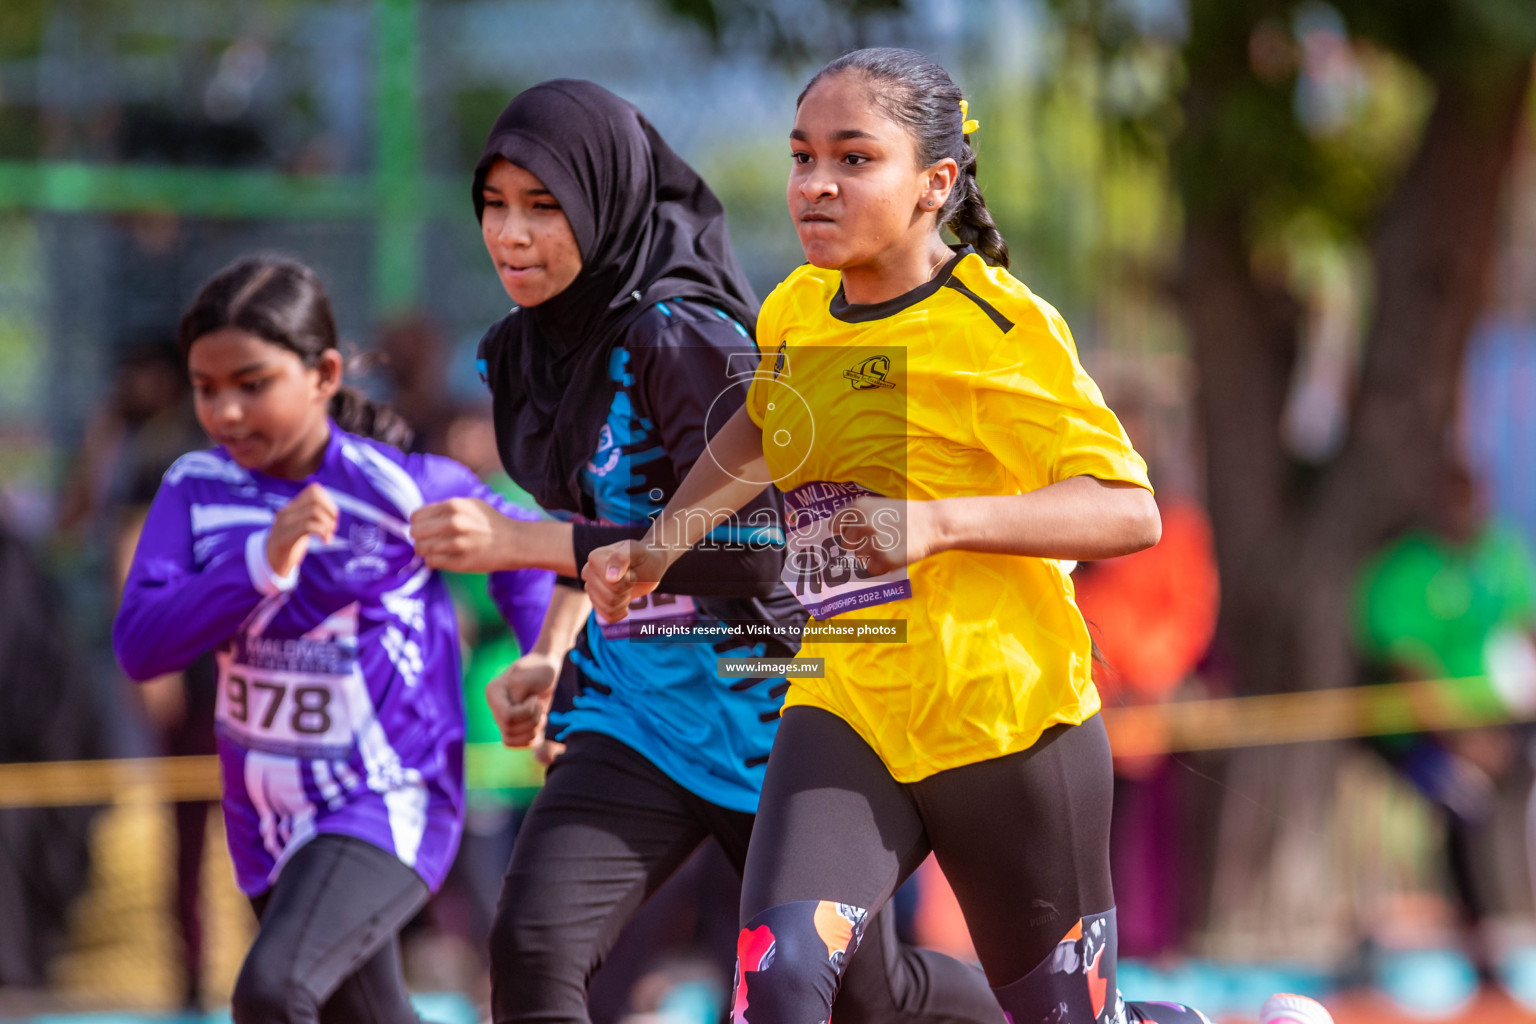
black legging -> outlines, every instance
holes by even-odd
[[[261,926],[238,976],[231,999],[234,1024],[420,1024],[410,1003],[401,970],[397,932],[425,903],[430,893],[423,879],[392,854],[360,839],[323,833],[300,848],[284,866],[272,890],[252,900]]]
[[[492,1008],[495,1024],[585,1024],[588,1020],[586,988],[634,911],[711,835],[739,872],[744,864],[755,816],[714,805],[684,789],[632,748],[598,733],[570,735],[566,751],[555,761],[518,834],[491,936]],[[838,1024],[1004,1024],[981,972],[940,954],[899,945],[892,913],[881,914],[849,970],[835,1011]]]
[[[1015,1024],[1084,1024],[1122,1020],[1114,978],[1115,934],[1109,855],[1112,768],[1106,732],[1097,716],[1080,726],[1051,728],[1029,750],[941,772],[913,784],[897,783],[872,749],[842,720],[817,708],[795,707],[785,713],[774,745],[744,880],[736,1024],[816,1024],[827,1019],[829,1003],[837,991],[846,949],[857,949],[864,924],[932,851],[953,888],[996,998]],[[1197,1012],[1171,1004],[1128,1004],[1123,1009],[1129,1019],[1179,1024],[1204,1020]]]

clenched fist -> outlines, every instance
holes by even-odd
[[[516,546],[518,523],[502,514],[483,500],[471,498],[453,498],[448,500],[423,506],[411,516],[411,532],[416,552],[431,568],[464,573],[486,573],[505,568],[508,552]]]
[[[833,514],[832,528],[841,543],[869,575],[881,575],[922,560],[939,550],[934,514],[938,502],[910,501],[867,495],[850,502]]]
[[[307,552],[310,536],[317,536],[325,543],[333,539],[339,519],[339,508],[321,484],[313,483],[306,487],[276,514],[269,530],[266,546],[267,562],[276,576],[287,577],[298,567]]]
[[[514,661],[508,669],[489,683],[486,689],[487,703],[500,730],[504,744],[509,747],[526,747],[543,743],[548,711],[554,693],[562,659],[543,654],[531,653]]]
[[[630,602],[656,589],[664,568],[655,554],[640,541],[622,541],[592,550],[582,572],[586,592],[599,619],[610,624],[627,617]]]

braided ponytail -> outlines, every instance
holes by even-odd
[[[355,389],[344,386],[339,388],[330,401],[328,413],[333,421],[345,431],[370,438],[401,449],[409,448],[414,438],[414,431],[401,415],[388,405],[371,400]]]
[[[942,221],[961,242],[972,246],[990,263],[1007,268],[1010,264],[1009,249],[985,203],[976,176],[976,156],[968,142],[962,142],[963,149],[967,159],[961,163],[960,174],[945,207],[948,216]]]
[[[916,141],[920,165],[929,166],[947,157],[955,160],[961,172],[938,216],[939,223],[949,228],[961,242],[974,247],[989,263],[1009,267],[1009,249],[986,205],[976,178],[976,157],[964,131],[964,117],[960,108],[961,92],[944,68],[918,51],[900,48],[869,48],[849,52],[826,65],[811,79],[797,100],[797,106],[821,78],[845,72],[858,72],[879,88],[871,89],[872,97],[886,115],[909,131]]]
[[[295,353],[306,366],[314,366],[326,350],[339,349],[337,330],[326,292],[314,271],[302,263],[287,258],[258,256],[242,259],[221,270],[205,284],[181,319],[178,341],[184,359],[196,340],[226,327],[235,327]],[[403,448],[412,443],[412,428],[391,407],[371,401],[353,388],[341,387],[332,398],[327,412],[341,429]]]

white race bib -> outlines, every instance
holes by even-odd
[[[912,590],[906,566],[878,575],[871,575],[864,567],[864,557],[844,547],[832,529],[834,514],[849,502],[874,493],[849,483],[809,482],[785,494],[787,552],[781,579],[814,619],[823,620],[851,610],[911,598]],[[895,541],[895,523],[888,525]]]
[[[246,748],[289,757],[346,759],[356,745],[346,696],[356,668],[355,657],[348,648],[329,642],[297,639],[280,640],[252,637],[238,640],[236,650],[219,654],[219,684],[216,709],[217,729]]]

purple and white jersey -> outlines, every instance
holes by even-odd
[[[185,455],[169,469],[149,511],[113,630],[114,649],[126,673],[140,681],[182,669],[205,651],[218,650],[217,736],[228,842],[241,890],[253,896],[270,888],[288,857],[319,832],[353,836],[383,848],[417,871],[434,892],[441,884],[458,845],[462,824],[464,711],[456,617],[443,580],[414,554],[407,519],[422,505],[458,496],[480,498],[512,518],[531,519],[536,515],[508,504],[457,462],[432,456],[408,455],[333,426],[321,465],[312,477],[292,482],[242,468],[220,448]],[[298,569],[286,578],[274,575],[264,551],[273,514],[313,481],[323,484],[341,512],[335,538],[324,545],[315,537]],[[550,572],[526,570],[491,574],[490,590],[525,650],[537,637],[554,579]]]

